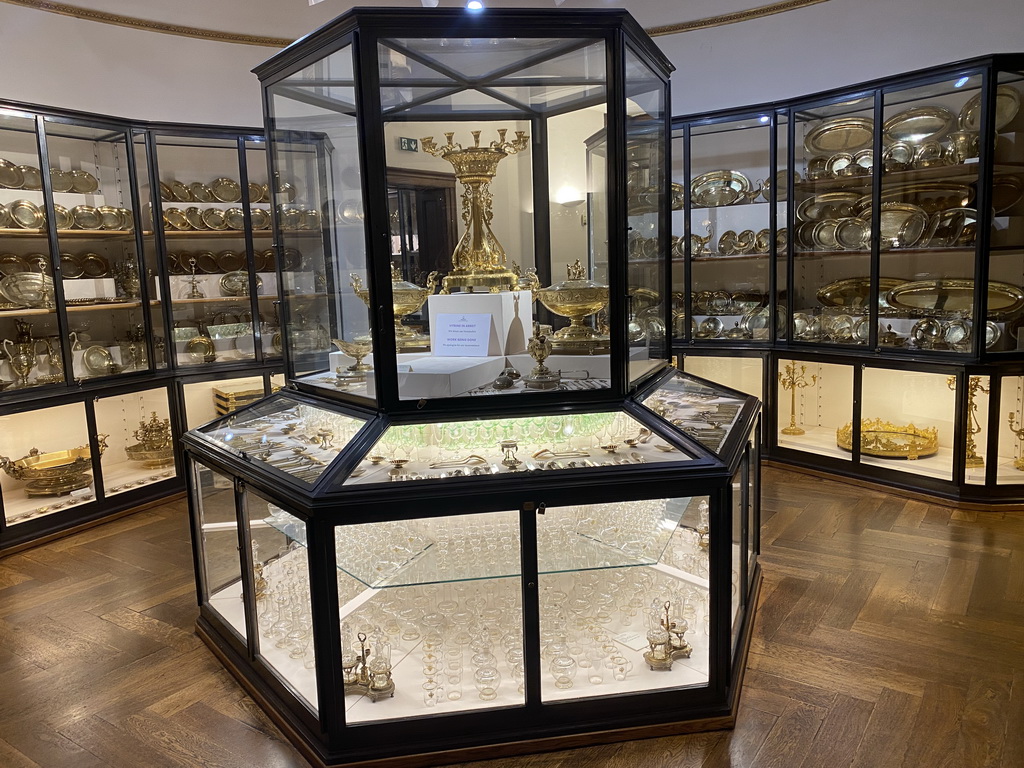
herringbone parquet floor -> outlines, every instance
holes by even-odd
[[[763,556],[764,582],[737,727],[734,731],[665,738],[473,764],[479,768],[741,768],[841,768],[1024,767],[1024,515],[965,512],[772,469],[764,473]],[[165,767],[282,768],[307,765],[191,632],[196,608],[185,508],[178,501],[0,560],[0,766],[10,768],[161,768]]]

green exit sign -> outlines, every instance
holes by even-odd
[[[418,140],[413,138],[401,137],[399,138],[400,144],[400,149],[404,151],[418,152]]]

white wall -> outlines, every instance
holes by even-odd
[[[799,10],[706,30],[656,38],[656,42],[677,67],[672,79],[672,114],[679,115],[714,110],[788,98],[991,53],[1024,51],[1024,11],[1019,0],[833,0]]]
[[[4,74],[0,98],[127,118],[258,127],[263,124],[258,80],[249,70],[273,54],[273,50],[254,46],[211,42],[90,22],[2,3],[0,7],[0,56]]]
[[[1024,51],[1024,19],[1019,0],[902,0],[832,0],[808,8],[722,27],[657,38],[656,42],[678,67],[673,79],[673,115],[710,110],[790,97],[988,53]],[[250,69],[274,53],[270,48],[210,42],[95,23],[0,3],[0,39],[4,76],[0,97],[132,118],[257,126],[262,123],[258,83]],[[717,11],[705,4],[664,13],[679,15],[678,21],[733,9],[733,2]],[[200,14],[186,14],[181,21],[211,28],[228,27],[218,16],[204,23]],[[643,3],[635,2],[640,23],[665,23],[661,18],[647,18]],[[761,4],[760,0],[747,0],[746,8]],[[292,30],[282,29],[279,34],[288,37]],[[251,31],[244,23],[238,31]]]

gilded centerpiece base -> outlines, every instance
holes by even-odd
[[[141,463],[142,467],[150,469],[155,469],[167,467],[174,464],[173,448],[169,446],[164,448],[152,449],[148,449],[141,444],[136,444],[124,448],[129,460]]]
[[[174,465],[174,454],[171,428],[169,419],[159,419],[156,412],[152,412],[150,421],[142,420],[138,429],[134,431],[133,437],[140,442],[125,448],[126,454],[131,461],[140,462],[144,468],[156,469]]]
[[[880,419],[862,419],[861,424],[860,450],[862,454],[875,457],[914,460],[934,455],[938,450],[938,429],[934,427],[928,428],[917,428],[913,424],[899,425],[886,421]],[[844,450],[852,451],[853,441],[852,423],[848,423],[837,430],[837,445]]]
[[[443,296],[450,294],[453,289],[462,290],[469,293],[478,292],[496,293],[513,290],[517,288],[519,277],[510,270],[503,269],[494,271],[472,270],[454,270],[442,279],[442,287],[440,292]]]
[[[34,447],[26,457],[13,461],[6,457],[0,457],[0,466],[14,479],[25,481],[25,490],[28,497],[61,496],[91,485],[92,477],[89,471],[92,467],[91,453],[88,445],[72,449],[46,453],[41,453]],[[100,440],[101,452],[106,446],[102,439]]]

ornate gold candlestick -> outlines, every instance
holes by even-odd
[[[809,382],[806,378],[806,365],[801,365],[798,372],[794,361],[786,365],[785,371],[778,374],[779,383],[786,390],[791,391],[791,416],[789,426],[782,429],[782,434],[791,435],[803,435],[806,431],[796,425],[796,403],[795,398],[797,390],[813,386],[817,381],[817,375],[812,373]]]
[[[1019,441],[1024,440],[1024,423],[1020,423],[1016,428],[1013,423],[1016,421],[1016,414],[1012,411],[1009,415],[1009,428],[1016,436]],[[1013,464],[1014,468],[1020,471],[1024,471],[1024,454],[1015,459]]]
[[[506,142],[507,129],[498,129],[498,140],[485,147],[480,146],[480,131],[471,131],[475,145],[466,148],[453,142],[454,132],[445,132],[447,143],[441,146],[436,145],[432,136],[421,139],[421,147],[431,155],[447,159],[454,167],[457,180],[465,186],[462,198],[462,219],[466,229],[452,255],[453,271],[442,280],[442,294],[449,294],[453,288],[467,289],[471,293],[476,287],[494,293],[515,288],[519,279],[509,268],[504,250],[489,227],[493,218],[492,201],[489,184],[496,174],[498,164],[505,157],[525,150],[528,146],[528,136],[522,131],[516,131],[514,140]]]
[[[984,387],[981,382],[981,378],[976,376],[970,376],[968,390],[968,410],[969,414],[967,426],[966,445],[966,467],[971,468],[984,467],[984,458],[978,454],[974,435],[981,433],[981,426],[977,418],[977,404],[974,398],[979,391],[985,394],[989,394],[989,389]],[[949,389],[955,391],[956,387],[956,376],[948,376],[947,385]]]

